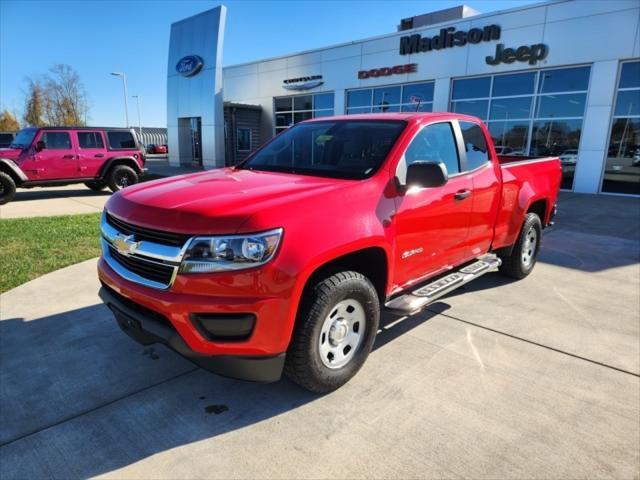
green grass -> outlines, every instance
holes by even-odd
[[[0,219],[0,292],[4,292],[21,284],[51,271],[95,257],[100,255],[99,229],[100,213],[78,215],[9,219]]]

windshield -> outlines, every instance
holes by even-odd
[[[391,148],[406,125],[405,121],[341,120],[325,121],[298,124],[285,131],[239,167],[252,170],[273,171],[340,178],[351,179],[361,179],[369,177],[376,172],[388,154]]]
[[[37,131],[37,129],[33,128],[27,128],[19,131],[16,137],[13,141],[10,146],[12,148],[25,148],[30,146]]]

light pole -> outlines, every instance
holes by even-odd
[[[140,141],[142,141],[142,135],[141,122],[140,105],[139,95],[134,95],[131,97],[136,99],[137,109],[138,118],[139,132]]]
[[[115,76],[122,77],[123,81],[124,94],[125,114],[126,123],[125,127],[129,128],[128,111],[128,107],[127,98],[128,96],[127,91],[126,74],[123,72],[111,72],[111,75]]]

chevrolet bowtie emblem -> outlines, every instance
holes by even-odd
[[[114,240],[113,244],[119,253],[126,256],[134,253],[140,244],[134,240],[134,235],[126,235],[118,234]]]

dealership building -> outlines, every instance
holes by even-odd
[[[499,153],[515,155],[552,155],[562,157],[563,189],[577,192],[640,195],[640,2],[636,0],[610,0],[594,1],[560,0],[484,14],[463,6],[398,20],[397,31],[362,40],[233,66],[222,67],[222,50],[227,9],[222,6],[172,24],[168,63],[167,102],[168,141],[171,165],[198,164],[209,169],[235,164],[275,134],[302,120],[333,115],[377,112],[452,111],[474,115],[486,121]]]

